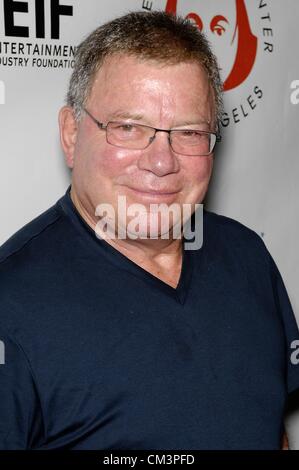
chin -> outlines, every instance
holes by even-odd
[[[129,223],[126,226],[126,231],[128,239],[169,239],[173,237],[172,233],[174,228],[175,238],[180,238],[181,234],[182,226],[182,222],[181,218],[174,217],[175,219],[166,215],[162,216],[158,213],[152,213],[148,212],[137,219],[135,218],[131,219]]]

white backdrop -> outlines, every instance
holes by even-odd
[[[225,84],[225,113],[222,126],[223,143],[216,153],[214,174],[206,206],[211,210],[237,219],[260,234],[276,261],[285,281],[296,315],[299,320],[299,252],[297,245],[299,230],[299,187],[298,183],[299,169],[299,115],[298,92],[291,101],[291,84],[299,78],[299,62],[297,49],[299,44],[299,0],[135,0],[41,0],[37,12],[34,0],[18,2],[22,11],[12,11],[18,9],[16,2],[0,0],[0,213],[1,217],[0,244],[19,228],[53,204],[65,191],[70,179],[59,144],[57,118],[58,110],[63,103],[71,70],[73,48],[92,30],[105,21],[130,10],[169,9],[192,19],[205,31],[219,59]],[[299,418],[294,417],[288,424],[294,446],[299,447]]]

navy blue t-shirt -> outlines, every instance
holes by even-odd
[[[177,288],[172,288],[128,259],[106,242],[99,239],[79,215],[72,202],[68,192],[51,208],[15,234],[0,248],[0,336],[2,349],[5,353],[5,363],[0,365],[0,449],[279,449],[283,427],[283,417],[288,394],[299,387],[299,365],[291,357],[295,341],[299,338],[296,322],[280,275],[262,240],[252,231],[234,220],[204,211],[204,235],[202,248],[195,251],[184,251],[181,275]]]

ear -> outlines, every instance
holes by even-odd
[[[59,125],[61,146],[62,146],[65,155],[65,159],[69,168],[73,168],[74,164],[74,158],[76,139],[77,141],[78,124],[75,118],[73,109],[68,106],[64,106],[59,113]]]

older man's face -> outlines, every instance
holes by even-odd
[[[73,188],[90,213],[101,203],[111,204],[117,213],[118,196],[126,196],[127,205],[134,203],[140,203],[149,208],[150,203],[183,204],[193,204],[202,202],[207,189],[212,169],[212,156],[198,157],[185,156],[174,153],[169,144],[167,133],[158,132],[153,142],[145,150],[132,150],[116,147],[107,143],[105,131],[99,129],[90,117],[84,113],[78,128],[73,157]],[[143,62],[130,56],[110,57],[97,73],[86,108],[101,122],[124,120],[163,129],[180,128],[197,128],[203,130],[212,130],[213,116],[213,96],[206,74],[197,63],[183,63],[167,66],[148,61]]]

